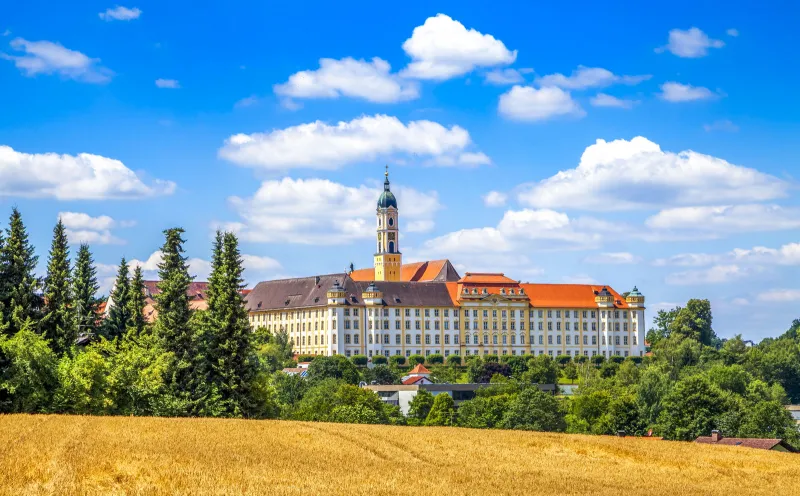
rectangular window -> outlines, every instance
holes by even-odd
[[[487,321],[483,321],[483,328],[484,330],[488,330],[488,323]]]
[[[560,318],[561,316],[561,312],[562,311],[558,310],[556,312],[556,318]]]
[[[434,309],[434,317],[439,317],[439,309]]]
[[[592,319],[596,318],[596,313],[595,311],[591,311],[591,317]]]
[[[547,316],[548,318],[552,318],[552,310],[548,310],[547,312]]]
[[[561,344],[561,335],[556,335],[556,344]]]
[[[488,334],[484,334],[483,337],[483,344],[486,345],[488,344]]]
[[[587,331],[587,324],[588,324],[587,322],[583,322],[582,325],[583,331]]]
[[[415,317],[420,317],[420,309],[416,308],[418,309],[415,309]]]
[[[421,345],[421,337],[418,333],[416,336],[415,334],[415,344],[419,345],[420,343]]]
[[[426,317],[430,317],[430,310],[426,308],[424,311],[425,318]]]
[[[444,336],[444,343],[445,345],[449,345],[450,343],[450,335],[446,334]]]
[[[596,322],[592,322],[591,329],[592,331],[596,331],[597,330],[596,327]]]
[[[560,331],[561,329],[561,321],[557,321],[556,324],[556,330]]]
[[[552,335],[548,335],[547,337],[548,345],[552,345],[553,343]]]
[[[457,334],[453,336],[453,343],[457,345],[459,344],[459,335]]]
[[[426,320],[424,323],[425,325],[425,330],[430,330],[430,321]]]
[[[460,330],[460,328],[459,321],[457,320],[455,321],[454,322],[454,330]],[[465,329],[468,329],[468,326],[465,326]]]
[[[345,334],[345,344],[350,344],[351,340],[351,336],[349,334]]]
[[[570,331],[570,322],[566,322],[565,325],[565,329],[566,331]]]
[[[587,311],[583,310],[585,311],[582,311],[582,318],[586,319],[587,317]]]
[[[552,321],[548,321],[547,324],[547,329],[548,331],[552,331]]]
[[[571,337],[570,335],[566,335],[566,340],[565,344],[568,345],[572,344],[571,343]]]
[[[629,323],[625,322],[623,324],[623,330],[624,332],[628,332],[628,324]]]
[[[541,335],[539,335],[538,340],[539,345],[542,345],[543,343],[543,336]]]
[[[383,344],[387,344],[386,345],[390,344],[390,337],[388,334],[384,334],[383,337]]]
[[[585,335],[583,337],[583,343],[584,345],[588,345],[588,337],[589,336]]]
[[[415,328],[416,330],[420,330],[421,328],[421,322],[417,320],[416,322],[415,320]]]
[[[538,316],[540,319],[543,318],[543,310],[538,310]]]
[[[350,316],[350,310],[349,308],[345,308],[344,311],[344,315],[346,316]]]
[[[449,321],[445,320],[447,321],[444,321],[444,328],[445,330],[449,330]],[[437,323],[438,325],[438,322]]]
[[[401,343],[401,337],[398,333],[396,336],[395,334],[395,343],[396,345],[400,345]]]
[[[395,310],[395,317],[400,317],[400,310],[401,309],[397,308]]]
[[[615,336],[615,345],[619,345],[620,343],[620,338],[619,336]]]
[[[441,321],[437,320],[435,321],[434,322],[434,329],[436,330],[440,330],[440,322]]]
[[[395,330],[400,330],[401,328],[401,322],[400,320],[396,320],[395,323]]]
[[[405,344],[411,345],[411,335],[407,334],[405,336]]]
[[[427,334],[425,336],[425,344],[428,345],[430,344],[430,336],[431,335]]]
[[[350,320],[345,320],[344,323],[344,329],[349,330],[351,328],[351,324]]]
[[[434,343],[437,345],[441,344],[440,343],[440,335],[438,334],[437,333],[434,337]]]
[[[359,336],[358,334],[354,334],[353,337],[353,343],[355,344],[359,344]]]
[[[628,344],[628,336],[623,336],[623,345],[627,346]]]
[[[406,308],[404,311],[405,318],[406,317],[410,317],[410,309]]]
[[[383,323],[383,330],[388,330],[389,328],[389,322],[388,320],[384,320]]]
[[[449,317],[449,309],[444,309],[444,317]]]

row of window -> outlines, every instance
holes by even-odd
[[[483,355],[487,355],[491,354],[496,355],[501,354],[505,356],[508,355],[508,350],[503,349],[500,354],[497,350],[483,350]],[[413,351],[418,355],[422,355],[422,349],[413,350],[407,349],[404,356],[409,357]],[[480,355],[479,350],[475,350],[465,349],[466,356],[475,355]],[[583,351],[584,356],[594,356],[598,354],[596,350],[591,350],[591,355],[588,349]],[[570,350],[565,350],[566,355],[578,357],[581,353],[576,350],[572,355]],[[546,354],[553,358],[557,353],[552,350],[548,350]],[[603,349],[602,354],[605,358],[613,355]],[[391,354],[389,350],[383,350],[382,354],[388,358]],[[349,350],[344,350],[347,357],[352,356],[353,351]],[[425,355],[428,356],[437,350],[425,350]],[[626,357],[630,356],[629,351],[624,351],[622,356]],[[444,350],[444,356],[450,356],[450,350]],[[373,350],[368,350],[368,356],[373,358]],[[538,350],[538,355],[545,355],[545,350]],[[401,350],[395,350],[395,355],[401,355]],[[517,355],[517,350],[511,350],[511,355]],[[374,355],[378,356],[381,352],[375,352]],[[639,356],[643,355],[643,351],[639,351]],[[518,354],[522,355],[526,353],[521,352]]]
[[[491,336],[491,345],[508,345],[510,340],[511,345],[517,345],[517,334],[499,336],[495,334]],[[368,344],[381,344],[390,345],[391,336],[387,334],[375,336],[373,343],[373,335],[368,333]],[[570,345],[580,345],[580,335],[575,335],[573,340],[571,335],[565,335],[563,344]],[[359,334],[344,334],[345,344],[359,344]],[[547,338],[547,345],[562,345],[562,335],[555,335],[555,343],[551,334]],[[627,346],[629,342],[628,336],[614,336],[614,344]],[[436,334],[433,338],[433,344],[437,345],[442,344],[440,335]],[[414,344],[422,344],[423,337],[418,334],[414,336]],[[481,336],[475,333],[472,337],[472,344],[477,345]],[[442,338],[445,345],[451,344],[451,336],[447,334]],[[482,344],[489,345],[489,334],[483,334]],[[524,346],[526,338],[524,334],[519,334],[519,344]],[[459,345],[459,335],[452,335],[452,344]],[[427,334],[424,338],[424,344],[431,345],[431,335]],[[405,334],[405,344],[410,346],[412,335]],[[395,335],[394,341],[396,345],[401,345],[401,335]],[[584,335],[582,344],[589,346],[589,336]],[[544,336],[538,335],[538,345],[544,345]],[[591,336],[591,345],[597,345],[597,336]],[[635,334],[632,338],[632,345],[638,345],[638,339]],[[601,336],[601,345],[607,345],[606,336]],[[464,344],[470,344],[470,335],[466,334]],[[530,335],[530,344],[534,343],[535,336]],[[612,344],[610,336],[607,344]],[[303,344],[305,344],[305,337],[303,337]],[[333,341],[335,345],[335,335]]]
[[[317,318],[326,316],[327,309],[319,309],[274,313],[255,313],[255,321],[264,322],[276,320],[288,320],[312,318]],[[526,310],[496,310],[491,310],[492,318],[498,318],[498,313],[502,319],[509,318],[517,318],[525,319]],[[414,317],[429,316],[439,317],[441,312],[445,318],[450,316],[450,309],[423,309],[415,308]],[[628,310],[616,310],[612,311],[601,310],[600,313],[602,318],[611,318],[613,312],[613,318],[628,319]],[[488,319],[490,310],[464,309],[462,315],[466,318],[478,318],[479,314]],[[390,308],[368,308],[368,315],[375,317],[381,316],[386,317],[390,316]],[[597,311],[593,310],[589,311],[583,309],[580,313],[583,319],[596,318]],[[563,310],[564,317],[579,319],[579,310]],[[348,307],[344,309],[344,316],[359,316],[359,308],[352,308]],[[553,318],[554,313],[557,319],[562,318],[562,310],[546,310],[547,318]],[[540,319],[544,317],[545,310],[528,310],[528,317],[532,319],[536,313]],[[401,317],[401,309],[394,308],[394,317]],[[407,308],[403,312],[405,317],[411,317],[411,309]],[[453,317],[459,317],[459,310],[452,309]],[[633,317],[637,314],[632,312]]]

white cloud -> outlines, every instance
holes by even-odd
[[[136,19],[141,15],[142,11],[138,8],[134,8],[130,9],[122,6],[116,6],[116,7],[107,9],[106,11],[98,14],[100,18],[106,21],[111,21],[115,20],[128,21]]]
[[[490,84],[499,85],[504,85],[515,84],[524,82],[523,70],[519,70],[511,68],[504,69],[495,69],[484,74],[485,82]]]
[[[537,121],[559,116],[569,116],[580,117],[584,116],[585,112],[576,101],[572,99],[570,93],[556,87],[546,87],[538,89],[528,86],[515,85],[507,92],[500,96],[498,109],[500,114],[509,119],[523,121]]]
[[[255,95],[251,95],[251,96],[243,98],[239,100],[234,104],[234,108],[242,108],[249,107],[255,105],[259,102],[259,98]]]
[[[720,262],[721,258],[719,255],[705,254],[685,253],[687,254],[679,254],[666,258],[657,259],[652,263],[656,266],[702,266],[709,265]]]
[[[240,222],[226,224],[223,228],[236,231],[244,241],[267,243],[291,243],[324,245],[345,244],[357,239],[371,239],[375,234],[375,203],[383,189],[364,186],[352,187],[322,179],[299,179],[285,178],[263,182],[257,192],[250,198],[231,197],[228,202],[241,218]],[[401,232],[428,231],[433,227],[433,216],[441,207],[436,192],[423,192],[394,185],[391,190],[395,193],[402,213],[399,225]]]
[[[643,137],[636,137],[631,140],[598,141],[583,151],[578,168],[566,170],[537,183],[521,186],[518,198],[521,203],[538,208],[569,208],[593,210],[626,210],[673,205],[692,205],[739,201],[762,201],[786,196],[789,185],[784,181],[756,170],[731,164],[723,159],[690,151],[675,153],[662,151],[659,146]]]
[[[669,32],[669,40],[666,46],[657,48],[656,51],[660,53],[666,50],[679,57],[688,58],[697,58],[707,56],[709,48],[721,48],[725,45],[723,41],[709,38],[703,31],[695,27],[686,30],[674,29]]]
[[[466,74],[478,67],[491,67],[511,64],[516,60],[517,50],[509,51],[501,41],[488,34],[483,34],[473,29],[467,30],[464,25],[444,14],[438,14],[434,17],[429,17],[424,24],[415,28],[411,37],[404,42],[402,48],[413,60],[402,72],[403,76],[421,79],[444,80]]]
[[[0,196],[32,197],[36,198],[47,197],[64,200],[133,199],[172,193],[176,187],[175,183],[169,181],[155,180],[149,185],[144,183],[140,177],[118,160],[85,153],[75,156],[55,153],[31,154],[18,152],[8,146],[0,145]]]
[[[739,127],[729,120],[718,120],[710,124],[705,124],[703,127],[706,132],[718,131],[731,132],[737,132],[739,129]]]
[[[731,28],[726,31],[726,34],[732,37],[737,37],[739,36],[739,32],[738,30],[734,28]]]
[[[602,253],[591,255],[584,260],[585,262],[595,264],[623,265],[630,264],[636,264],[640,262],[641,258],[630,253],[626,252],[611,252],[609,253]]]
[[[763,292],[758,295],[758,300],[764,302],[768,302],[783,303],[800,301],[800,289],[777,289]]]
[[[175,89],[179,89],[180,87],[179,81],[172,79],[162,79],[160,78],[155,80],[155,84],[158,88]]]
[[[468,151],[472,143],[469,133],[464,129],[455,125],[448,128],[438,123],[426,120],[412,121],[405,125],[396,117],[384,115],[360,117],[348,122],[342,122],[332,125],[319,121],[264,133],[239,134],[229,137],[219,152],[220,157],[238,164],[273,170],[285,170],[293,168],[336,169],[346,164],[404,155],[424,160],[427,165],[453,165],[472,166],[489,163],[490,159],[485,154]]]
[[[670,285],[701,285],[726,283],[742,279],[748,277],[756,271],[750,268],[744,268],[735,264],[729,264],[727,265],[715,265],[707,269],[686,271],[674,273],[667,276],[665,282]]]
[[[269,257],[245,254],[241,254],[245,271],[245,279],[258,280],[258,275],[273,274],[282,267],[278,261]],[[140,265],[145,280],[158,280],[158,265],[162,260],[162,251],[156,250],[145,260],[141,260],[135,259],[128,261],[128,265],[131,270]],[[187,258],[189,275],[194,277],[196,281],[207,281],[211,271],[211,265],[210,261],[200,258]],[[116,266],[113,271],[116,272]]]
[[[590,99],[590,104],[596,107],[612,107],[629,109],[640,102],[638,100],[622,99],[604,93],[600,93]]]
[[[775,205],[753,204],[714,206],[682,207],[663,210],[648,218],[645,223],[649,228],[667,230],[690,230],[708,233],[735,233],[800,229],[800,209],[794,208],[786,208]],[[768,190],[761,191],[759,187],[753,194],[767,194]]]
[[[585,274],[577,274],[579,275],[565,276],[562,277],[562,281],[567,284],[583,284],[581,285],[590,284],[598,284],[598,281],[590,276]]]
[[[136,224],[134,221],[126,221],[118,222],[109,216],[103,215],[97,217],[93,217],[85,213],[71,212],[60,212],[58,215],[66,229],[69,240],[73,244],[81,243],[98,244],[124,244],[124,240],[115,237],[110,230],[120,227],[129,227]]]
[[[661,91],[658,96],[666,101],[673,102],[684,102],[717,98],[718,94],[704,87],[700,87],[674,82],[667,82],[660,85]]]
[[[324,58],[319,61],[320,69],[301,71],[291,75],[286,83],[274,85],[275,94],[288,98],[335,98],[344,97],[358,98],[377,103],[391,103],[419,98],[419,84],[390,73],[390,64],[384,60],[376,57],[370,62],[348,57],[340,60]]]
[[[578,66],[578,70],[573,71],[569,77],[559,73],[538,77],[535,82],[542,86],[555,86],[567,89],[576,90],[581,90],[591,88],[606,87],[615,84],[635,85],[652,77],[651,75],[626,76],[619,76],[604,68],[593,68],[582,66]]]
[[[800,243],[790,243],[777,248],[771,248],[759,246],[749,249],[736,248],[726,253],[721,254],[691,253],[679,254],[668,258],[655,260],[653,265],[662,266],[700,266],[716,264],[747,264],[770,265],[800,265]]]
[[[13,61],[16,67],[27,76],[31,77],[40,74],[57,74],[61,77],[87,83],[105,83],[111,80],[113,72],[99,64],[100,59],[91,58],[78,51],[68,49],[59,44],[48,41],[29,41],[22,38],[16,38],[9,43],[12,49],[26,53],[18,56],[10,55],[0,52],[0,58]]]
[[[507,201],[507,195],[504,193],[495,191],[491,191],[483,196],[484,204],[489,207],[501,207],[505,205]]]

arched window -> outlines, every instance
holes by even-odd
[[[394,253],[395,251],[395,247],[394,249],[395,243],[392,241],[390,241],[389,244],[389,251],[390,253]]]
[[[388,220],[388,224],[389,226],[393,226],[394,224],[394,220],[391,216]]]

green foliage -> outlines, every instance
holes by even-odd
[[[390,356],[389,361],[391,365],[397,367],[402,366],[406,363],[406,359],[404,356],[400,355],[394,355]]]
[[[432,365],[436,365],[443,364],[444,362],[444,357],[440,354],[432,354],[427,357],[427,363],[431,364]]]
[[[578,377],[578,368],[574,362],[569,362],[564,368],[563,372],[564,376],[573,383]]]
[[[523,382],[534,384],[555,384],[558,382],[559,372],[558,366],[553,359],[546,355],[540,355],[527,361],[528,370],[522,376]]]
[[[562,367],[571,362],[572,358],[570,355],[558,355],[555,359],[556,363]]]
[[[610,356],[608,361],[619,365],[623,363],[625,359],[625,358],[619,355],[612,355],[614,356]]]
[[[399,384],[399,379],[396,373],[386,365],[382,364],[381,365],[377,365],[370,369],[363,369],[362,374],[363,380],[369,384],[387,385],[392,384]]]
[[[60,218],[54,230],[52,243],[48,261],[47,274],[44,280],[44,311],[40,326],[41,333],[50,344],[56,354],[60,355],[69,350],[74,343],[77,336],[77,331],[73,314],[74,310],[74,303],[71,284],[71,274],[68,242],[65,228]]]
[[[298,363],[303,362],[309,362],[313,361],[316,357],[316,355],[315,355],[302,354],[297,356],[297,361]]]
[[[145,295],[145,288],[141,266],[137,265],[134,270],[133,277],[130,282],[129,290],[128,309],[129,319],[127,332],[137,336],[141,335],[145,330],[147,324],[145,319],[144,312],[146,304]]]
[[[497,355],[484,355],[483,357],[483,361],[489,363],[498,363],[499,359]]]
[[[727,410],[728,402],[723,392],[703,376],[692,376],[677,382],[663,400],[663,407],[658,420],[663,434],[670,439],[685,440],[692,440],[701,435],[708,435],[710,431],[717,428],[721,417]]]
[[[100,301],[97,296],[99,286],[93,259],[88,244],[81,244],[78,250],[73,275],[73,294],[75,305],[76,328],[78,333],[96,333],[98,320],[97,312]]]
[[[372,363],[375,365],[386,365],[388,362],[388,358],[384,356],[380,355],[375,355],[372,359]]]
[[[351,358],[352,363],[360,367],[366,367],[368,363],[369,358],[365,355],[356,354],[358,355],[353,355]]]
[[[334,408],[329,416],[328,421],[332,422],[347,423],[372,424],[379,424],[384,423],[374,410],[360,404],[354,405],[341,405]]]
[[[461,358],[460,356],[456,354],[452,354],[447,357],[445,361],[448,366],[460,366],[462,362]]]
[[[53,394],[58,383],[57,374],[57,358],[45,339],[32,330],[32,321],[28,320],[19,325],[20,330],[10,338],[0,336],[0,352],[5,366],[0,371],[0,412],[15,413],[45,413],[51,411]]]
[[[511,377],[511,368],[506,364],[502,364],[496,361],[488,361],[484,362],[476,360],[471,362],[468,368],[468,373],[469,381],[475,383],[489,383],[494,375],[498,374],[507,377]]]
[[[415,396],[409,403],[409,408],[408,417],[415,420],[419,423],[423,422],[428,416],[434,402],[434,398],[432,394],[425,389],[420,388]]]
[[[2,249],[0,253],[0,307],[4,321],[10,326],[6,329],[6,335],[12,335],[19,331],[27,320],[31,319],[34,324],[38,323],[42,302],[38,292],[40,285],[40,280],[34,275],[39,258],[35,255],[34,247],[30,244],[27,231],[22,221],[21,215],[17,209],[13,208]]]
[[[454,402],[451,396],[446,393],[440,393],[434,397],[433,404],[425,420],[424,425],[429,426],[447,426],[455,424],[455,413]]]
[[[500,428],[554,432],[562,432],[566,430],[565,414],[557,399],[552,395],[542,392],[536,387],[526,387],[515,399],[508,408],[500,424]]]
[[[109,339],[113,339],[121,336],[126,332],[130,319],[130,292],[129,269],[126,259],[123,257],[119,265],[114,286],[110,294],[108,315],[103,324],[103,335]]]
[[[514,397],[508,394],[501,394],[490,396],[478,396],[470,400],[461,403],[458,410],[458,425],[471,428],[494,428],[499,427],[508,408]]]
[[[589,357],[584,355],[579,355],[574,358],[574,362],[578,364],[584,364],[588,362],[589,361]]]
[[[409,365],[409,366],[413,367],[419,364],[423,364],[425,362],[425,358],[421,355],[414,354],[414,355],[409,356],[407,360]]]
[[[605,362],[605,357],[602,355],[597,355],[591,356],[591,361],[594,365],[599,367],[601,365]]]
[[[348,384],[357,384],[359,381],[359,372],[353,362],[341,355],[335,355],[331,356],[319,356],[309,365],[308,374],[308,379],[313,382],[316,382],[328,379],[332,379],[341,380]]]

